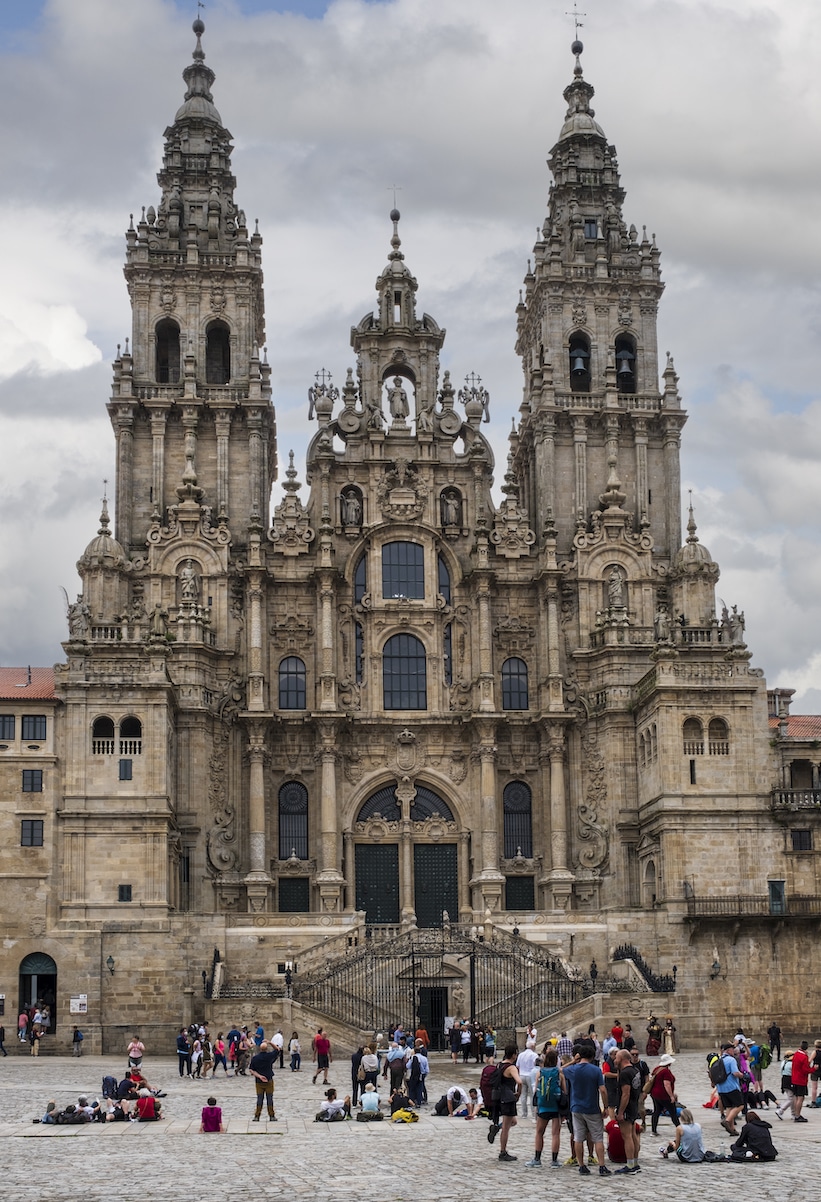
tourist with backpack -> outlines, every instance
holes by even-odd
[[[546,1127],[551,1124],[551,1167],[560,1168],[558,1160],[560,1145],[562,1114],[560,1109],[563,1100],[565,1112],[568,1104],[567,1088],[563,1073],[558,1064],[558,1054],[556,1048],[548,1047],[544,1054],[544,1065],[538,1072],[535,1095],[536,1101],[536,1130],[534,1156],[525,1166],[531,1168],[542,1167],[542,1156]]]
[[[501,1131],[499,1160],[505,1162],[513,1162],[518,1158],[508,1153],[507,1144],[510,1131],[517,1122],[516,1116],[517,1102],[522,1090],[522,1081],[516,1066],[518,1048],[516,1044],[509,1044],[505,1047],[503,1059],[497,1067],[491,1083],[491,1090],[493,1107],[491,1124],[488,1134],[488,1142],[492,1144]]]
[[[737,1061],[732,1054],[733,1045],[725,1042],[722,1046],[720,1056],[715,1058],[709,1067],[710,1077],[717,1090],[720,1106],[723,1111],[721,1123],[727,1132],[735,1137],[738,1133],[735,1126],[735,1119],[743,1108],[744,1100],[740,1086],[742,1074]]]

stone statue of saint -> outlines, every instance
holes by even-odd
[[[197,601],[199,594],[199,585],[196,571],[194,568],[192,559],[188,558],[180,571],[180,595],[183,602],[193,603]]]
[[[361,501],[355,492],[351,491],[342,495],[342,515],[343,525],[347,527],[354,527],[361,525],[362,511]]]
[[[150,633],[153,638],[165,639],[167,634],[166,613],[158,602],[154,607],[151,614],[150,619],[151,628]]]
[[[384,423],[384,415],[382,411],[379,397],[366,400],[367,419],[366,428],[372,430],[382,430]]]
[[[624,577],[618,566],[614,566],[611,571],[608,577],[608,603],[611,608],[624,608],[625,603],[624,596]]]
[[[654,635],[656,643],[669,643],[671,640],[671,628],[669,616],[666,606],[659,604],[654,619]]]
[[[447,492],[442,495],[442,517],[443,525],[448,526],[457,526],[461,525],[461,504],[458,495],[452,492]]]
[[[402,377],[396,376],[393,381],[393,386],[390,390],[388,396],[389,407],[391,416],[394,421],[399,421],[404,423],[409,414],[409,406],[407,394],[402,385]]]
[[[416,422],[417,432],[422,432],[427,433],[432,431],[433,427],[433,421],[432,417],[435,401],[431,399],[426,403],[420,404],[418,410]]]
[[[78,595],[77,601],[68,607],[68,619],[70,638],[80,640],[85,638],[89,630],[90,612],[88,605],[84,602],[82,595]]]
[[[732,609],[732,613],[729,617],[729,621],[731,634],[731,641],[733,646],[745,646],[744,638],[745,624],[745,616],[743,611],[738,611],[737,605],[733,605]]]

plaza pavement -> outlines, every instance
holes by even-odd
[[[297,1075],[286,1069],[276,1074],[277,1123],[250,1122],[254,1108],[253,1078],[218,1076],[216,1083],[179,1078],[175,1055],[146,1055],[143,1068],[151,1084],[168,1092],[162,1104],[168,1119],[158,1124],[127,1123],[70,1127],[34,1125],[50,1097],[63,1107],[83,1093],[98,1098],[103,1074],[122,1075],[126,1058],[85,1056],[80,1059],[18,1056],[13,1052],[0,1061],[0,1195],[19,1202],[163,1202],[185,1198],[237,1202],[271,1198],[416,1202],[505,1202],[509,1199],[590,1199],[600,1194],[652,1202],[668,1196],[678,1202],[733,1202],[745,1194],[759,1202],[815,1202],[821,1195],[821,1111],[807,1110],[808,1123],[779,1122],[770,1111],[775,1144],[780,1154],[776,1164],[686,1166],[660,1158],[657,1147],[673,1128],[663,1119],[655,1140],[648,1129],[642,1145],[642,1174],[621,1178],[581,1177],[575,1168],[526,1169],[533,1147],[533,1124],[528,1117],[512,1133],[508,1150],[519,1158],[515,1164],[499,1163],[497,1145],[487,1145],[487,1122],[437,1118],[427,1109],[414,1125],[342,1123],[317,1125],[312,1121],[323,1095],[320,1083],[312,1085],[310,1060]],[[731,1140],[720,1127],[717,1113],[700,1107],[709,1092],[703,1053],[680,1053],[674,1066],[679,1097],[702,1123],[706,1148],[726,1153]],[[432,1104],[450,1084],[478,1085],[478,1066],[454,1067],[444,1056],[432,1056],[428,1093]],[[211,1092],[217,1096],[228,1129],[224,1136],[206,1136],[198,1133],[200,1109]],[[341,1092],[350,1092],[350,1063],[332,1064],[329,1080]],[[764,1081],[777,1093],[777,1069],[770,1067]],[[564,1133],[561,1160],[571,1153]]]

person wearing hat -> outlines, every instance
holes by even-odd
[[[675,1128],[678,1121],[676,1104],[675,1077],[670,1067],[676,1062],[670,1054],[665,1053],[651,1072],[652,1081],[650,1096],[653,1106],[653,1113],[651,1121],[651,1128],[653,1135],[657,1134],[659,1118],[665,1114],[670,1118]]]
[[[726,1072],[726,1079],[716,1085],[719,1103],[722,1110],[721,1124],[729,1134],[736,1136],[735,1119],[743,1108],[744,1100],[740,1085],[743,1074],[733,1053],[733,1043],[723,1043],[721,1050],[722,1058]]]

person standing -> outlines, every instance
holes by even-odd
[[[551,1167],[559,1167],[558,1160],[561,1131],[561,1118],[558,1108],[560,1096],[566,1092],[564,1077],[558,1061],[557,1048],[549,1047],[544,1051],[544,1065],[538,1072],[536,1092],[536,1131],[534,1155],[525,1167],[533,1168],[542,1167],[542,1157],[546,1127],[551,1125]]]
[[[271,1041],[272,1045],[279,1055],[279,1066],[280,1070],[284,1069],[284,1037],[281,1028],[278,1028]]]
[[[226,1077],[228,1075],[228,1071],[226,1055],[226,1046],[224,1041],[222,1032],[218,1032],[217,1037],[213,1045],[213,1054],[214,1062],[213,1075],[215,1078],[217,1069],[221,1063]]]
[[[580,1045],[576,1062],[565,1067],[563,1073],[570,1086],[570,1107],[573,1126],[573,1148],[580,1175],[590,1175],[590,1170],[585,1162],[585,1143],[589,1138],[594,1144],[600,1176],[607,1176],[611,1174],[604,1162],[605,1158],[603,1138],[604,1134],[602,1111],[607,1109],[607,1096],[601,1069],[593,1063],[596,1049],[592,1043],[585,1042]]]
[[[732,1054],[733,1044],[726,1043],[722,1045],[721,1054],[726,1074],[725,1080],[716,1084],[716,1089],[719,1096],[719,1104],[723,1110],[721,1124],[729,1134],[736,1136],[735,1119],[742,1110],[744,1101],[740,1086],[742,1074],[737,1061]]]
[[[669,1055],[675,1055],[677,1051],[676,1030],[671,1016],[667,1016],[665,1027],[662,1034],[662,1053]]]
[[[29,1022],[28,1012],[24,1009],[22,1009],[19,1015],[18,1022],[18,1037],[21,1043],[25,1043],[27,1040],[27,1033]]]
[[[652,1083],[650,1091],[650,1096],[653,1106],[653,1113],[651,1121],[652,1135],[657,1135],[659,1118],[666,1113],[675,1127],[677,1123],[675,1080],[671,1067],[675,1062],[673,1057],[665,1054],[660,1059],[657,1066],[652,1070]]]
[[[292,1072],[299,1072],[301,1065],[301,1048],[298,1033],[295,1029],[289,1042],[290,1067]]]
[[[254,1116],[252,1121],[259,1122],[264,1098],[266,1103],[269,1121],[276,1121],[273,1098],[274,1092],[274,1073],[273,1066],[278,1058],[278,1053],[264,1040],[257,1053],[252,1057],[247,1071],[255,1078],[256,1098],[256,1107]]]
[[[512,1162],[518,1159],[507,1151],[508,1138],[511,1130],[517,1123],[516,1113],[518,1100],[521,1095],[523,1083],[516,1065],[518,1050],[517,1044],[510,1044],[505,1047],[503,1061],[500,1067],[500,1088],[498,1113],[500,1121],[500,1148],[498,1159],[503,1162]]]
[[[72,1055],[77,1058],[81,1057],[82,1053],[82,1045],[84,1037],[82,1032],[76,1025],[73,1029],[72,1042]]]
[[[770,1042],[770,1048],[774,1059],[781,1060],[781,1029],[778,1025],[776,1020],[774,1019],[767,1030],[767,1034]]]
[[[0,1023],[0,1049],[4,1057],[8,1055],[4,1045],[5,1037],[5,1030],[4,1026]]]
[[[140,1041],[139,1036],[135,1034],[132,1039],[127,1048],[128,1064],[128,1068],[140,1068],[145,1050],[144,1044]]]
[[[527,1117],[529,1108],[532,1113],[533,1121],[537,1121],[536,1109],[533,1099],[537,1069],[538,1056],[534,1048],[526,1047],[517,1057],[516,1066],[522,1082],[521,1096],[522,1114],[523,1118]]]
[[[178,1059],[178,1068],[180,1077],[186,1075],[191,1076],[191,1047],[186,1029],[182,1026],[176,1039],[176,1047]]]
[[[321,1071],[323,1074],[323,1084],[328,1085],[328,1073],[329,1065],[332,1059],[331,1048],[331,1044],[329,1039],[320,1026],[314,1039],[314,1049],[317,1067],[312,1079],[312,1083],[316,1084],[316,1079]]]
[[[801,1114],[804,1100],[807,1095],[810,1070],[810,1061],[807,1052],[809,1043],[805,1040],[801,1043],[800,1048],[793,1053],[791,1072],[791,1077],[793,1100],[793,1121],[798,1122],[808,1122],[807,1118]]]
[[[635,1129],[641,1094],[641,1073],[627,1049],[621,1049],[616,1054],[615,1062],[618,1073],[619,1095],[615,1116],[624,1146],[626,1161],[624,1166],[616,1170],[617,1174],[634,1174],[642,1171],[638,1162],[639,1146]]]

